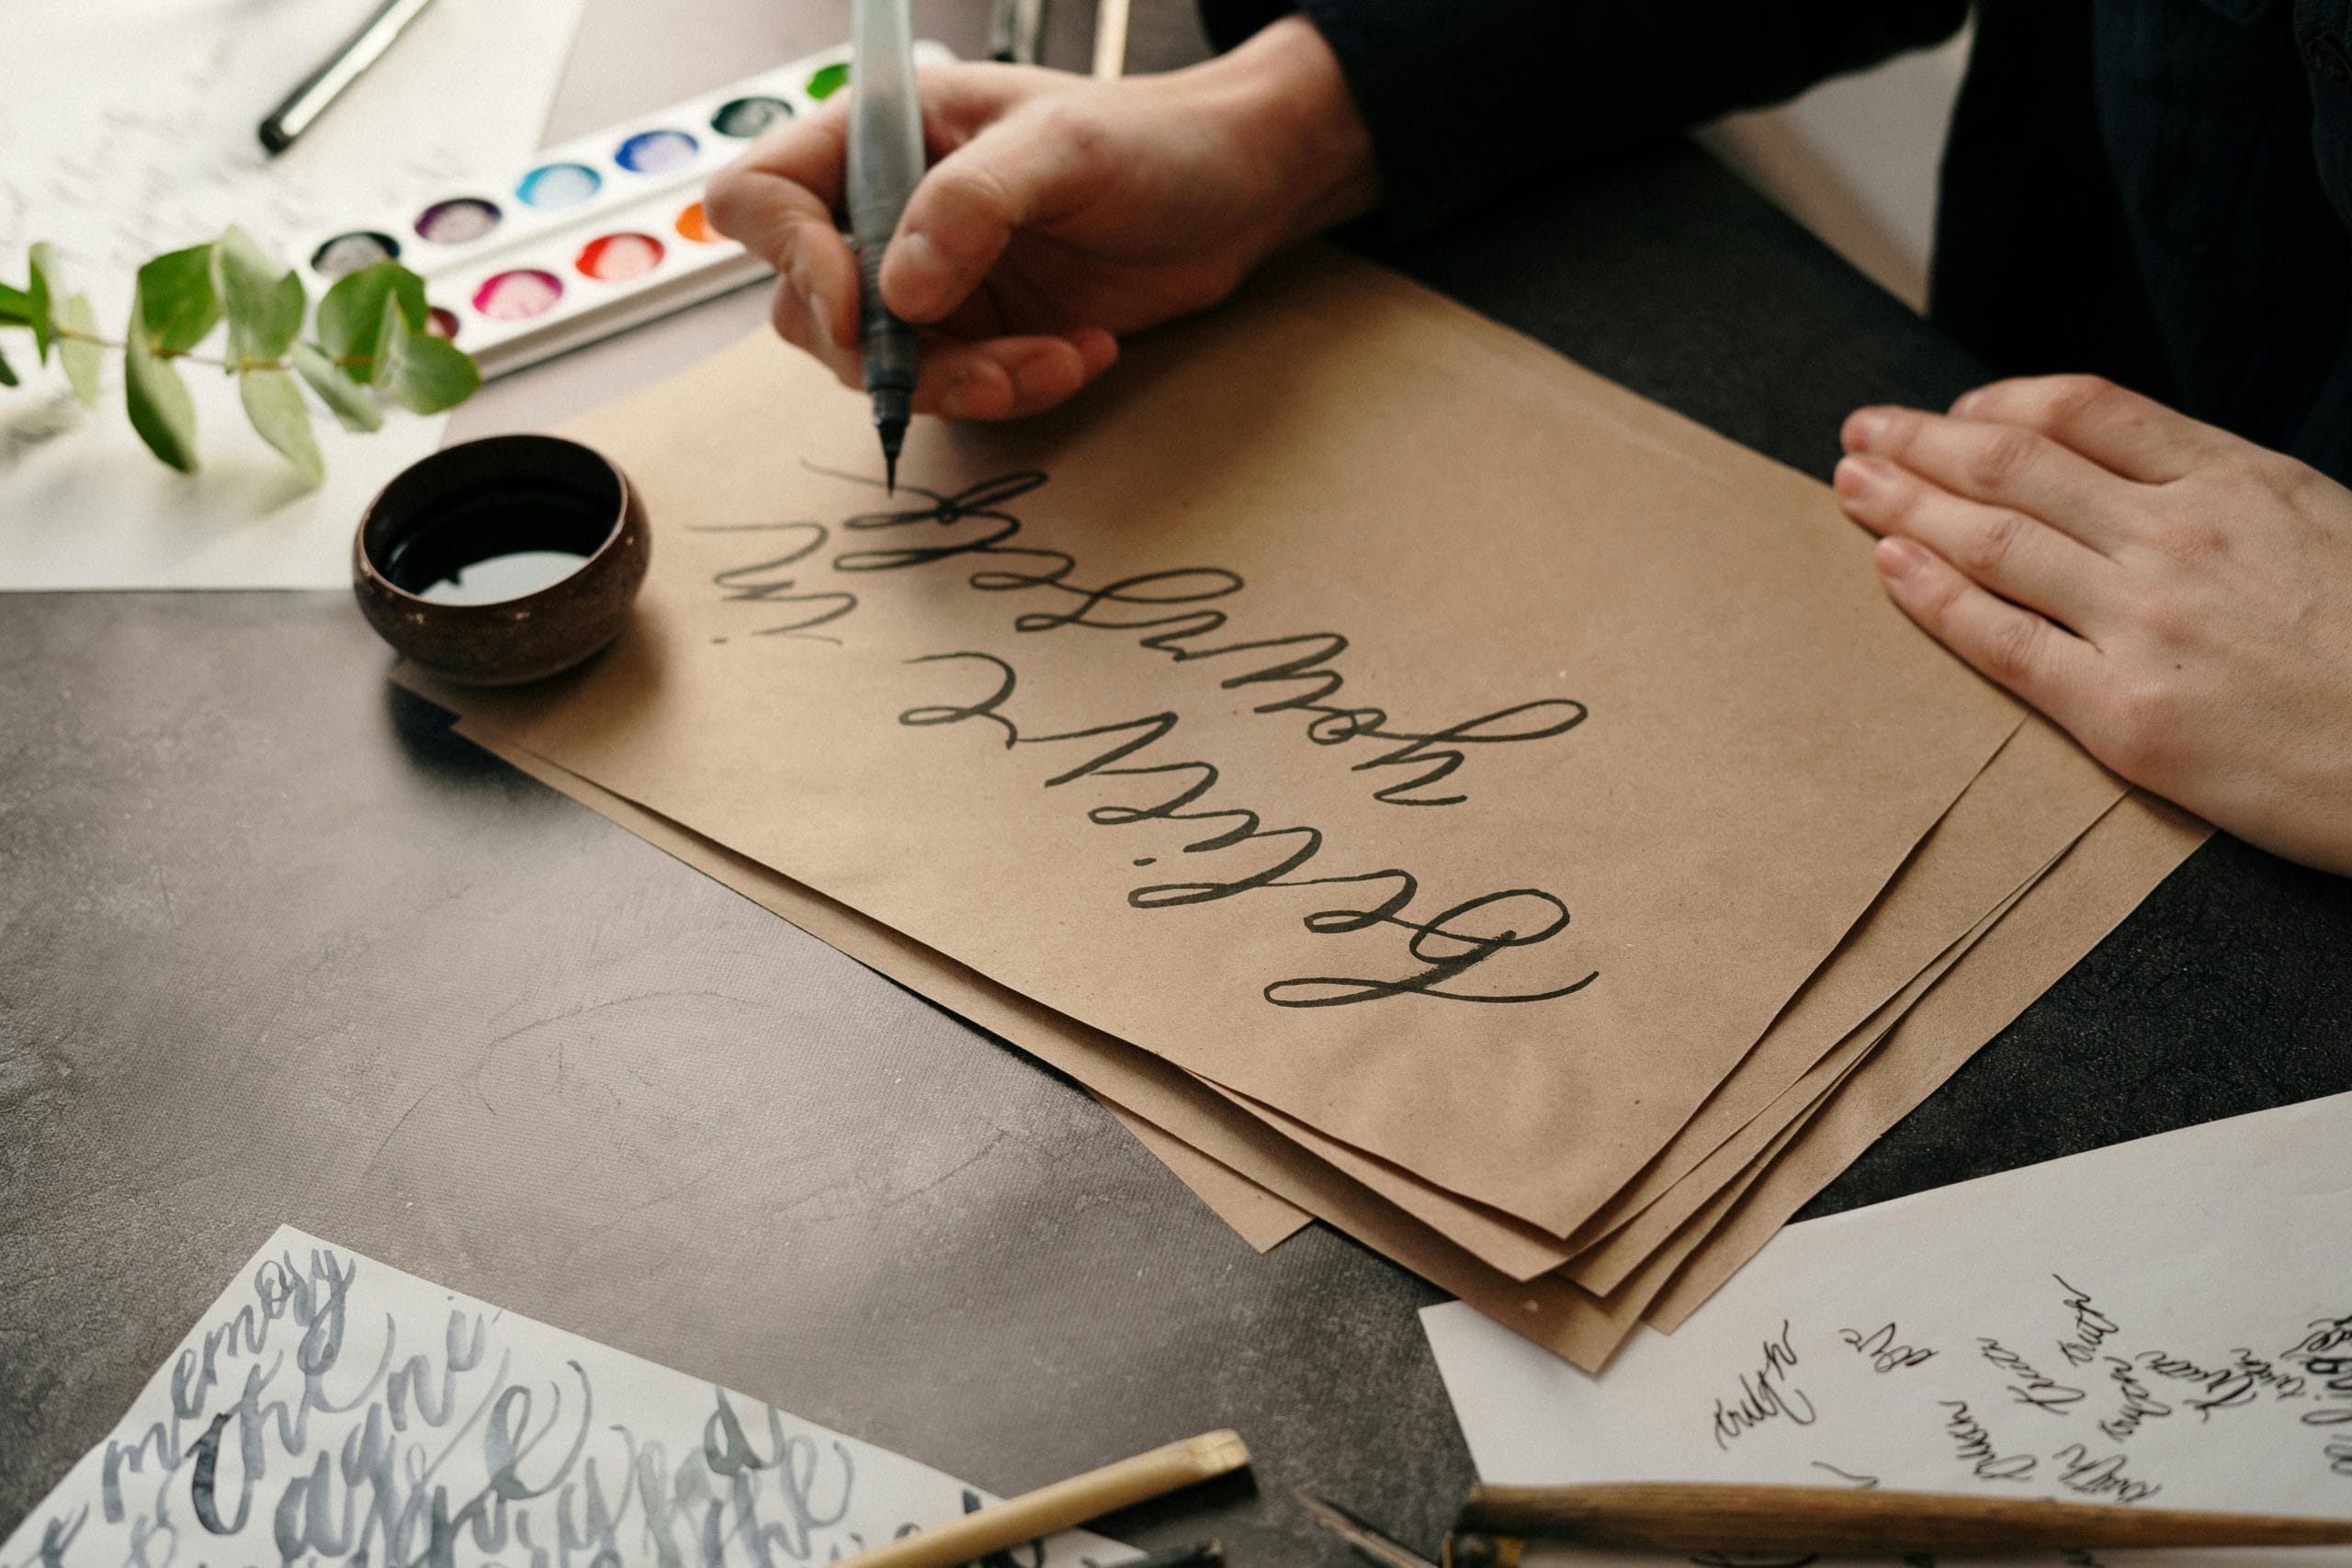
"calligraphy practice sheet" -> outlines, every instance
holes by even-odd
[[[1602,1375],[1589,1377],[1456,1303],[1426,1309],[1422,1317],[1482,1481],[1510,1485],[1679,1479],[1867,1486],[2186,1507],[2352,1517],[2352,1280],[2339,1242],[2344,1195],[2352,1189],[2352,1096],[2337,1096],[2136,1141],[1787,1228],[1693,1320],[1670,1338],[1641,1330]],[[2352,1551],[2194,1554],[2198,1563],[2274,1562],[2343,1568]],[[2113,1563],[2187,1562],[2179,1553],[2115,1553]],[[1619,1562],[1607,1554],[1558,1551],[1559,1562]]]
[[[0,1568],[111,1568],[117,1564],[325,1561],[476,1566],[525,1561],[724,1565],[831,1561],[996,1500],[928,1466],[814,1425],[750,1398],[457,1293],[288,1227],[279,1227],[153,1376],[107,1439],[85,1456],[0,1548]],[[1099,1537],[1070,1530],[1040,1544],[1039,1568],[1117,1564],[1139,1554]]]
[[[2205,832],[2123,790],[2064,736],[1975,680],[1891,610],[1828,492],[1379,269],[1312,250],[1274,269],[1225,312],[1137,342],[1116,374],[1080,405],[1010,428],[918,428],[900,498],[880,497],[863,400],[763,336],[576,425],[633,476],[662,540],[636,625],[590,669],[533,692],[469,692],[399,672],[494,751],[773,909],[1067,1071],[1125,1115],[1205,1157],[1171,1166],[1257,1246],[1312,1213],[1583,1365],[1599,1367],[1638,1321],[1685,1314],[1824,1184],[2126,916]]]
[[[1095,397],[1017,429],[923,426],[902,470],[909,494],[883,498],[866,412],[813,361],[755,340],[577,426],[633,476],[662,541],[632,631],[580,677],[551,691],[453,700],[550,761],[876,918],[1002,984],[1469,1199],[1565,1235],[1644,1166],[1735,1066],[2021,722],[2021,711],[1910,627],[1865,570],[1868,547],[1822,488],[1522,343],[1460,327],[1465,313],[1379,270],[1320,254],[1276,272],[1229,310],[1141,343]]]
[[[21,285],[31,243],[52,242],[67,288],[87,293],[109,335],[127,316],[135,268],[156,254],[210,240],[234,222],[291,266],[295,247],[509,170],[537,147],[578,15],[580,0],[440,0],[284,155],[266,159],[254,134],[261,119],[377,8],[376,0],[83,0],[10,8],[10,82],[0,100],[0,276]],[[41,373],[23,356],[12,359],[26,385],[0,392],[0,589],[339,588],[348,583],[350,538],[362,508],[392,475],[437,446],[445,421],[390,411],[380,432],[355,436],[323,415],[314,422],[328,477],[313,491],[250,430],[232,379],[190,364],[203,468],[192,477],[165,468],[142,448],[122,412],[119,365],[110,365],[100,408],[84,411],[55,367]]]

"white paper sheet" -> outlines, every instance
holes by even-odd
[[[281,1226],[153,1375],[122,1419],[0,1547],[4,1568],[79,1568],[324,1562],[466,1568],[492,1563],[719,1568],[827,1562],[995,1500],[938,1471],[617,1350],[479,1302]],[[1075,1568],[1129,1561],[1138,1552],[1080,1530],[1015,1554],[1029,1568]]]
[[[1457,1303],[1426,1309],[1422,1318],[1482,1480],[1500,1483],[1705,1480],[1920,1489],[2167,1506],[2352,1516],[2352,1254],[2345,1240],[2352,1177],[2352,1094],[2175,1132],[1788,1228],[1676,1336],[1641,1330],[1600,1377],[1587,1376]],[[2113,1563],[2352,1565],[2352,1551],[2100,1554]],[[1557,1562],[1642,1562],[1640,1557],[1553,1550]]]
[[[254,138],[257,123],[375,8],[377,0],[53,0],[8,7],[6,62],[0,77],[0,276],[21,285],[31,243],[55,243],[68,288],[88,293],[109,336],[120,333],[138,263],[241,224],[291,265],[295,244],[511,171],[537,149],[581,0],[436,0],[290,152],[267,161]],[[337,587],[349,582],[348,544],[360,510],[389,478],[437,446],[445,421],[390,412],[381,432],[355,437],[320,411],[315,423],[329,471],[314,492],[248,429],[231,380],[198,365],[183,366],[197,401],[203,472],[191,479],[166,469],[140,446],[120,408],[120,362],[110,355],[103,406],[85,413],[55,369],[34,375],[28,338],[10,333],[10,358],[27,384],[0,390],[0,589]]]

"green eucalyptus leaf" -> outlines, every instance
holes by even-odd
[[[474,360],[446,340],[429,333],[411,336],[390,389],[395,400],[412,413],[429,414],[444,412],[465,401],[481,385],[481,373]]]
[[[37,357],[41,364],[46,365],[52,334],[51,273],[54,267],[54,250],[48,242],[32,244],[29,254],[29,279],[27,293],[27,310],[36,346]]]
[[[28,292],[0,283],[0,324],[28,325],[31,321],[30,298]]]
[[[429,311],[423,277],[396,263],[392,263],[392,284],[393,296],[399,301],[408,326],[416,333],[427,330]]]
[[[383,411],[371,391],[334,365],[323,348],[309,343],[296,343],[290,351],[294,369],[345,429],[364,433],[379,429],[383,422]]]
[[[212,250],[213,281],[229,325],[230,359],[232,365],[274,364],[285,355],[300,331],[307,301],[306,290],[295,272],[282,269],[241,229],[232,226]]]
[[[143,300],[135,293],[125,357],[126,406],[131,424],[148,448],[162,461],[185,473],[194,473],[198,466],[196,451],[196,416],[193,400],[174,365],[155,354],[141,326],[145,320]]]
[[[347,274],[329,287],[317,308],[315,328],[321,347],[330,360],[347,358],[362,361],[372,358],[383,314],[383,299],[390,291],[390,281],[379,265]],[[366,380],[366,366],[346,367],[356,379]]]
[[[417,336],[397,298],[388,292],[379,326],[371,384],[389,394],[394,394],[413,339]]]
[[[5,354],[0,354],[0,386],[14,387],[20,384],[17,374],[6,359]]]
[[[95,407],[98,400],[105,355],[97,343],[89,340],[97,336],[98,328],[94,308],[86,296],[77,293],[67,298],[56,311],[59,325],[81,335],[77,337],[60,337],[57,342],[58,357],[74,393],[85,407]]]
[[[316,325],[319,342],[355,380],[384,384],[378,361],[384,326],[392,307],[408,330],[422,331],[428,315],[422,278],[395,262],[385,260],[345,276],[330,288],[320,302]]]
[[[207,244],[167,254],[145,263],[137,273],[137,288],[142,310],[135,315],[133,336],[143,336],[153,354],[164,356],[186,353],[197,346],[220,320],[220,297],[214,285],[211,260],[214,246]]]
[[[240,399],[255,432],[284,457],[314,486],[323,479],[324,462],[312,432],[309,408],[292,374],[279,368],[258,368],[240,374]]]
[[[282,275],[274,288],[270,306],[262,324],[253,332],[248,347],[253,357],[274,360],[284,357],[301,331],[308,303],[307,291],[299,275],[290,269]]]

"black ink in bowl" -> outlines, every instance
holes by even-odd
[[[592,448],[556,437],[526,434],[493,437],[452,446],[427,457],[395,478],[368,509],[354,543],[354,591],[369,623],[394,649],[431,672],[461,683],[500,686],[540,679],[578,664],[607,645],[625,626],[650,558],[650,536],[641,505],[621,470]]]

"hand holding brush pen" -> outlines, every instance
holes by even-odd
[[[1058,404],[1116,363],[1119,337],[1208,309],[1273,250],[1371,207],[1376,195],[1368,140],[1331,56],[1304,17],[1280,20],[1227,55],[1180,71],[1118,83],[997,63],[949,64],[923,73],[922,107],[933,160],[913,192],[879,269],[880,292],[899,320],[923,331],[913,412],[965,421],[1021,417]],[[863,389],[860,261],[840,231],[848,212],[851,89],[818,111],[773,128],[747,155],[709,182],[705,208],[715,229],[740,241],[783,276],[773,315],[777,333],[819,357],[847,385]]]

